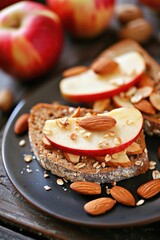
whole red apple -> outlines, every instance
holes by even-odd
[[[12,5],[2,10],[0,16],[0,68],[21,80],[30,80],[43,74],[47,72],[53,65],[56,61],[59,56],[62,49],[63,43],[63,31],[61,23],[59,17],[42,4],[33,2],[23,1]]]
[[[22,1],[20,0],[0,0],[0,9],[2,9],[8,6],[17,2]]]
[[[141,3],[143,3],[152,8],[159,9],[160,9],[160,0],[140,0]]]
[[[47,3],[49,7],[59,15],[63,22],[64,26],[73,36],[85,38],[97,36],[99,34],[104,31],[109,23],[111,18],[113,15],[113,11],[115,3],[115,0],[76,0],[78,1],[72,0],[46,0]]]

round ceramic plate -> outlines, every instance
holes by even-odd
[[[49,173],[49,177],[44,179],[44,169],[40,166],[35,158],[29,164],[24,161],[24,154],[31,154],[30,149],[30,145],[28,139],[28,134],[20,137],[14,134],[13,129],[14,124],[19,115],[25,112],[29,112],[31,107],[38,102],[47,102],[60,101],[60,103],[69,104],[60,97],[58,86],[59,80],[58,78],[47,83],[26,100],[20,102],[13,112],[6,126],[3,138],[2,150],[4,165],[9,178],[13,184],[23,197],[36,207],[49,214],[62,220],[77,224],[98,227],[115,227],[134,226],[149,223],[160,220],[160,200],[159,195],[153,198],[145,201],[144,205],[137,207],[128,207],[118,204],[110,211],[102,215],[94,217],[89,215],[84,211],[83,207],[86,202],[100,196],[84,196],[70,190],[69,183],[66,183],[62,186],[56,184],[57,177]],[[139,199],[136,190],[141,184],[152,179],[152,171],[148,171],[147,173],[130,179],[119,182],[118,185],[124,186],[133,193],[137,202]],[[160,164],[157,157],[157,148],[158,150],[160,140],[155,137],[146,137],[147,144],[150,158],[151,159],[157,162],[156,169],[160,169]],[[26,140],[26,144],[23,148],[19,146],[19,142],[22,138]],[[51,187],[51,191],[46,191],[44,188],[45,184]],[[107,196],[105,192],[105,186],[102,186],[103,190],[101,196]]]

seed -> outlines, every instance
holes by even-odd
[[[29,154],[25,156],[24,159],[25,162],[31,162],[32,160],[32,155],[29,155]]]
[[[152,173],[153,180],[154,179],[160,179],[160,172],[158,170],[154,170]]]
[[[136,204],[136,206],[140,206],[140,205],[144,204],[145,200],[144,199],[140,199]]]
[[[60,185],[64,185],[64,181],[62,179],[58,178],[57,180],[57,184]]]
[[[105,161],[107,162],[111,160],[111,155],[107,154],[105,157]]]
[[[46,186],[45,184],[44,189],[47,191],[51,190],[51,187],[47,185]]]
[[[24,139],[23,139],[19,142],[19,146],[23,147],[23,145],[24,147],[26,143]]]
[[[120,145],[121,143],[121,139],[119,137],[115,137],[114,140],[114,144],[116,145]]]

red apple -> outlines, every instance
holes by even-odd
[[[113,14],[114,7],[115,3],[115,0],[75,0],[62,0],[64,1],[58,0],[46,0],[47,3],[49,7],[59,15],[63,22],[64,26],[73,36],[87,38],[96,36],[105,30],[109,23]]]
[[[0,9],[2,9],[8,6],[17,2],[23,1],[21,0],[0,0]]]
[[[65,152],[77,155],[90,156],[102,156],[108,154],[113,154],[121,151],[125,149],[135,141],[139,135],[142,129],[143,123],[143,119],[142,115],[139,110],[133,108],[121,108],[115,109],[109,112],[104,114],[104,116],[108,116],[114,118],[116,122],[115,126],[107,130],[99,131],[89,131],[85,129],[78,123],[86,117],[72,118],[71,117],[51,120],[46,120],[44,127],[43,132],[46,138],[50,141],[52,145]],[[100,122],[96,123],[100,125]]]
[[[60,83],[60,90],[63,97],[71,101],[80,102],[89,102],[113,96],[128,89],[132,86],[138,81],[145,69],[145,62],[143,58],[139,53],[135,52],[129,52],[115,57],[114,61],[118,63],[118,71],[108,74],[97,74],[91,69],[87,70],[86,72],[62,79]]]
[[[1,68],[8,73],[22,80],[30,80],[43,74],[47,72],[53,65],[57,60],[60,54],[63,44],[63,31],[61,23],[59,17],[42,4],[33,2],[24,1],[16,3],[2,10],[0,16],[0,68]]]
[[[160,9],[160,0],[140,0],[141,3],[145,4],[150,7],[152,7],[150,8]]]

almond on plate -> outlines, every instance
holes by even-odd
[[[116,202],[116,201],[111,198],[103,197],[96,199],[89,202],[84,205],[84,209],[88,214],[93,215],[98,215],[103,214],[113,208]]]
[[[100,184],[92,182],[81,181],[77,181],[77,182],[72,183],[70,186],[71,189],[79,193],[87,195],[92,195],[101,194],[101,188]]]
[[[141,185],[137,190],[137,193],[142,197],[146,199],[150,198],[154,196],[160,192],[160,179],[154,179],[150,181]]]
[[[115,200],[120,203],[124,205],[131,206],[135,206],[135,199],[131,193],[126,189],[120,186],[115,186],[110,189],[110,193]]]
[[[23,113],[25,114],[20,115],[16,121],[14,125],[14,133],[19,135],[20,134],[21,134],[25,133],[28,129],[28,124],[29,114],[27,113]]]

